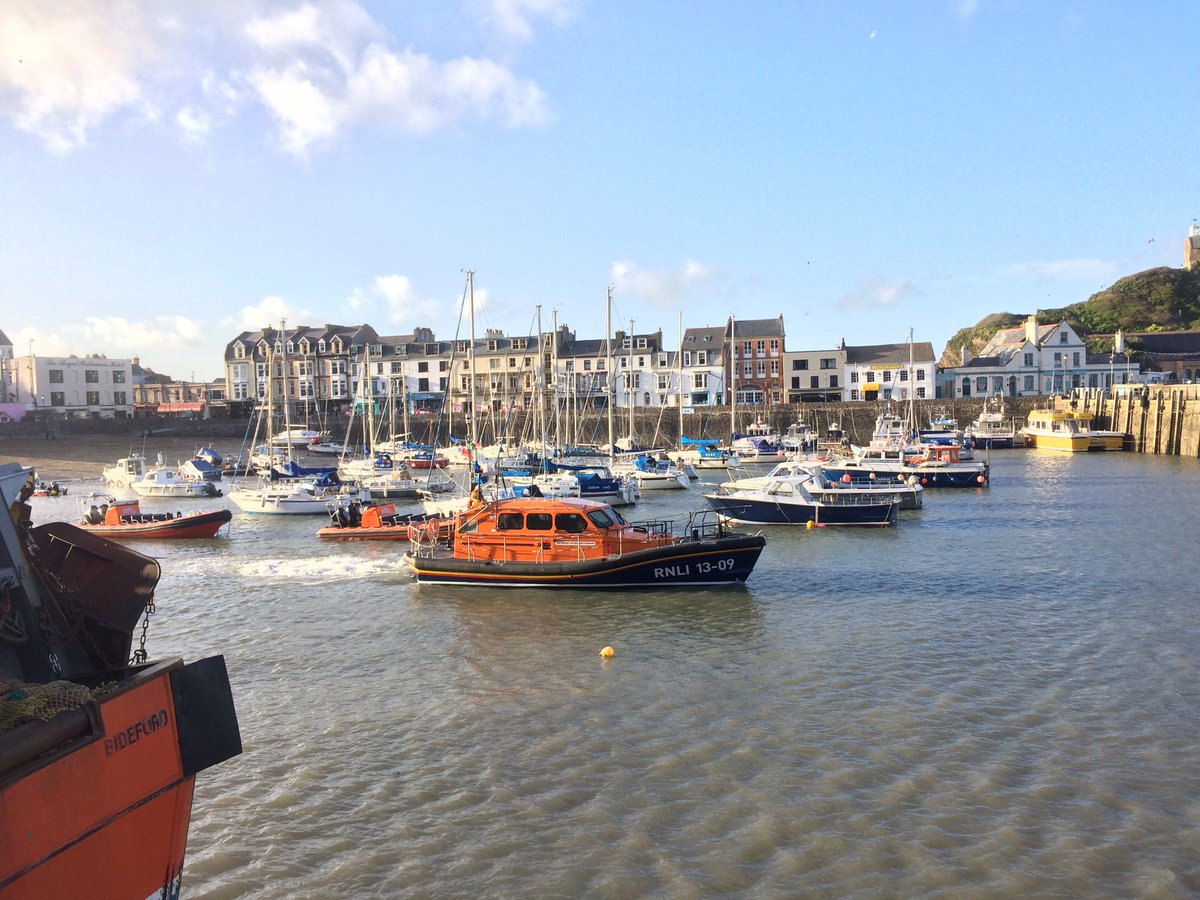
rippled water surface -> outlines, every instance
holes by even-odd
[[[199,775],[184,886],[188,897],[403,896],[698,896],[719,893],[769,896],[873,894],[1187,896],[1200,892],[1200,613],[1196,559],[1200,462],[1119,454],[1066,457],[1009,450],[993,454],[993,484],[985,490],[927,492],[927,505],[890,530],[770,529],[767,549],[746,587],[679,592],[612,593],[416,587],[399,567],[400,545],[327,545],[312,536],[321,519],[235,516],[228,539],[141,545],[164,566],[149,644],[153,655],[227,655],[245,746],[245,755]],[[645,501],[629,518],[685,511],[702,503],[695,489]],[[35,516],[73,508],[70,497],[36,500]]]

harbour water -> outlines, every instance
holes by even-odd
[[[993,452],[991,487],[927,493],[926,506],[887,530],[777,529],[746,586],[681,592],[590,593],[416,587],[400,567],[401,545],[319,543],[320,518],[235,516],[227,539],[138,545],[164,565],[148,645],[152,655],[226,655],[245,743],[243,756],[199,776],[183,893],[192,898],[383,896],[695,897],[722,894],[762,897],[880,895],[1194,896],[1200,890],[1200,612],[1197,567],[1200,461],[1116,453],[1070,457],[1018,450]],[[652,497],[627,515],[648,518],[701,506],[695,489]],[[35,499],[35,521],[72,517],[75,497]]]

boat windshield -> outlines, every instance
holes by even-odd
[[[610,508],[603,508],[590,511],[587,514],[588,518],[597,528],[604,529],[610,528],[617,524],[625,524],[617,512]]]

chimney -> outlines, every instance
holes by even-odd
[[[970,348],[968,344],[964,344],[961,349],[962,365],[965,366],[970,362],[972,356]]]
[[[1026,319],[1025,328],[1026,339],[1036,346],[1038,342],[1038,323],[1036,315],[1031,315]]]

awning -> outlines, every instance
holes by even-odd
[[[167,403],[160,403],[157,408],[157,413],[201,412],[204,406],[204,402],[169,402]]]

